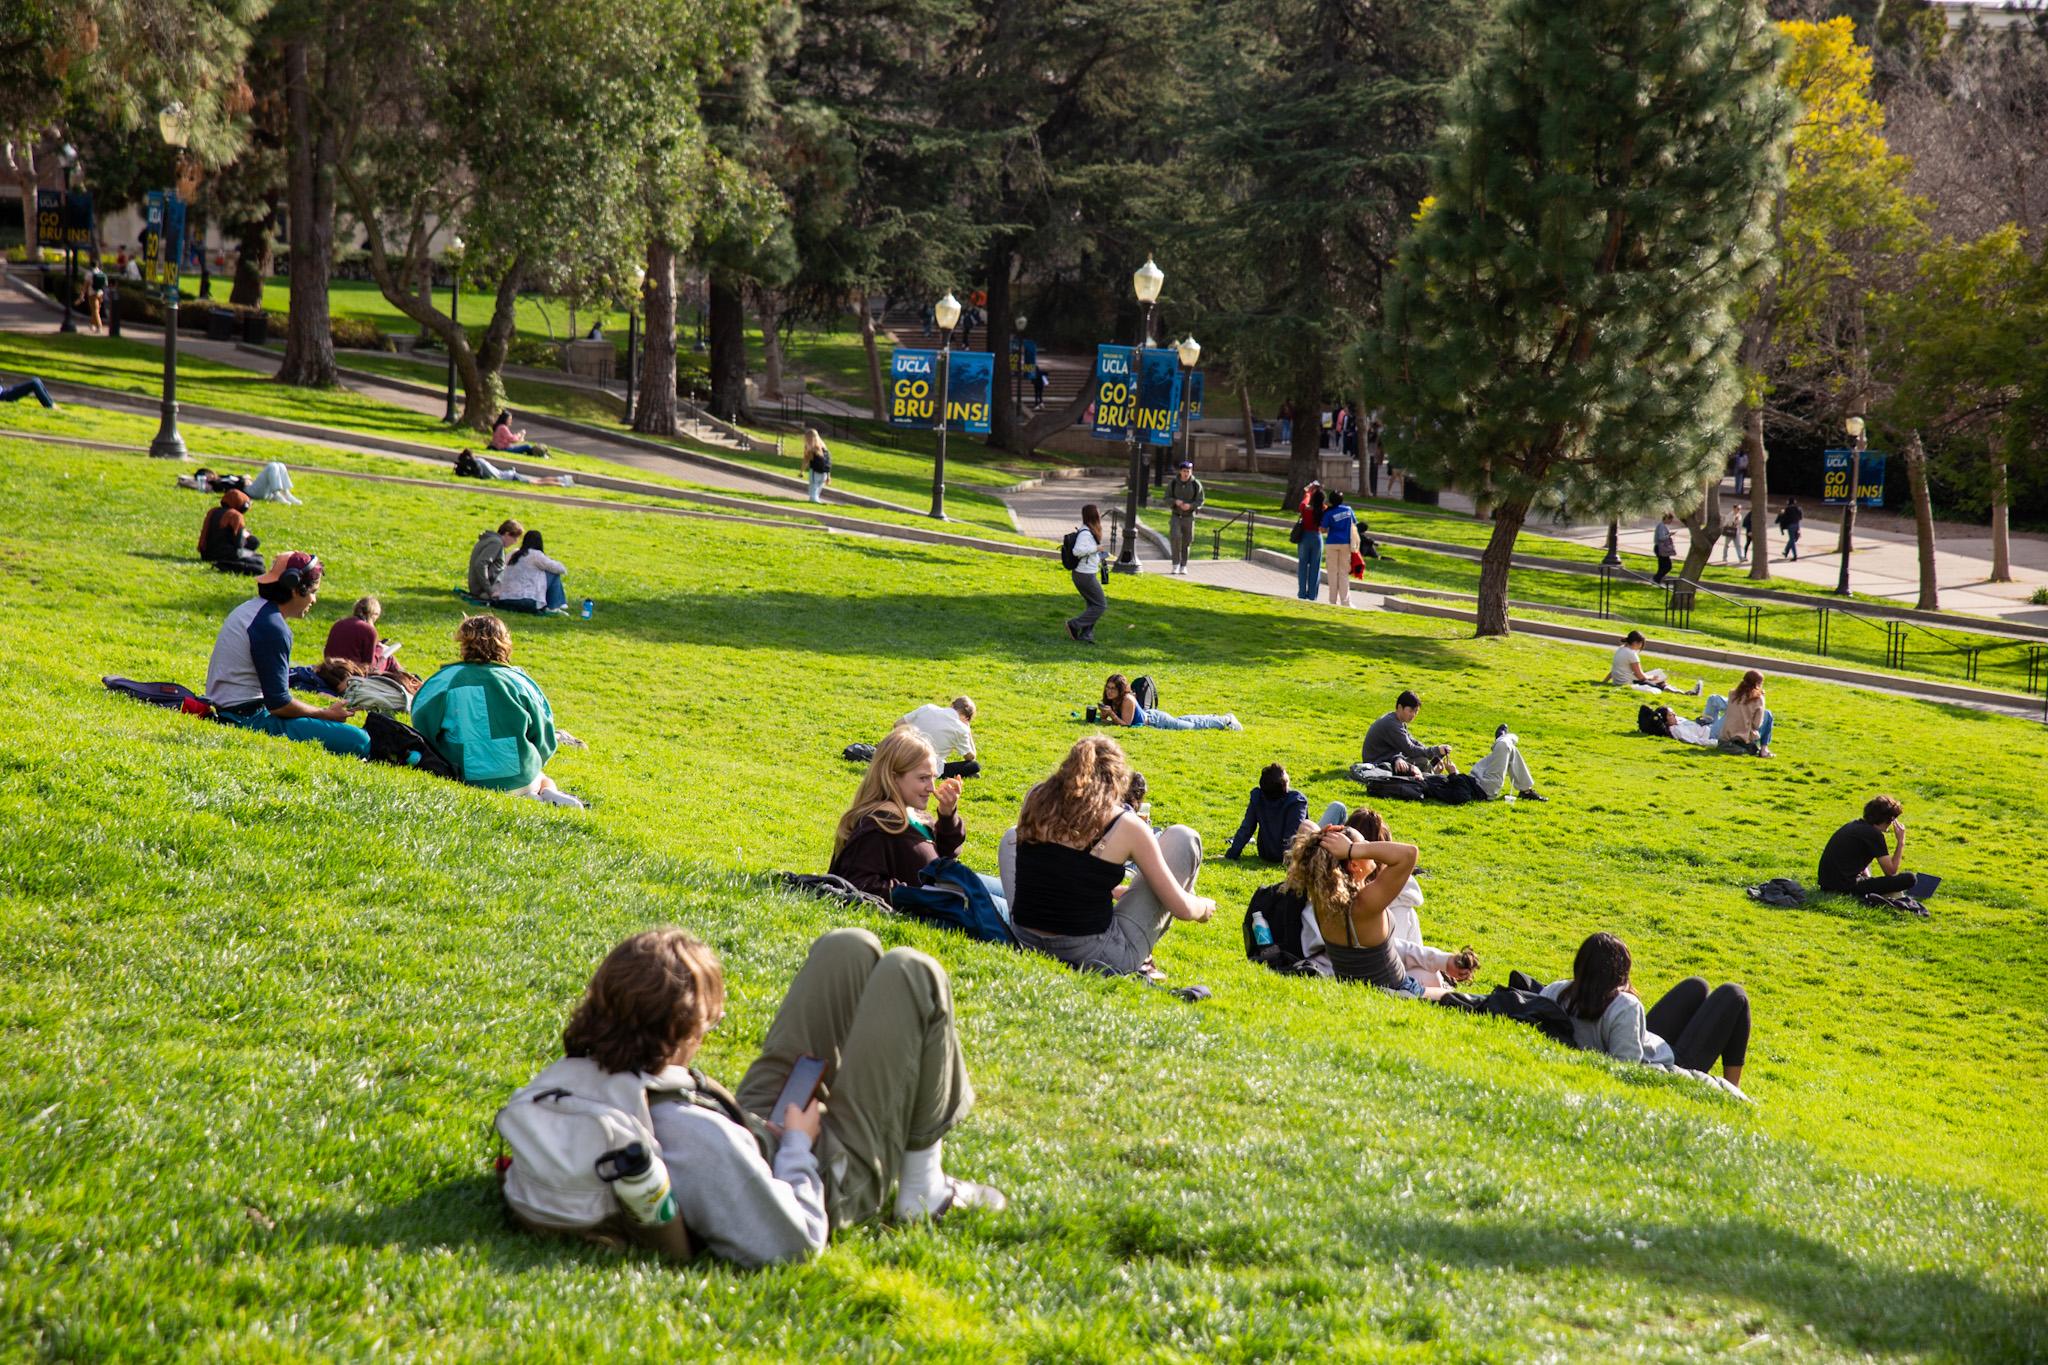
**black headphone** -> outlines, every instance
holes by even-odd
[[[325,571],[316,555],[306,565],[284,569],[275,582],[289,592],[295,594],[306,589],[312,580],[320,576]]]

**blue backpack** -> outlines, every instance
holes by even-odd
[[[891,908],[903,914],[966,933],[981,942],[1012,944],[1015,939],[978,875],[957,859],[937,858],[920,871],[920,886],[898,886],[891,891]]]

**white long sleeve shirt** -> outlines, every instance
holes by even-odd
[[[519,554],[515,562],[508,562],[494,594],[498,598],[514,601],[546,601],[546,576],[550,574],[566,574],[566,568],[563,564],[537,549]]]

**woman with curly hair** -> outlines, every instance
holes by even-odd
[[[1215,914],[1214,900],[1192,894],[1202,860],[1201,835],[1182,824],[1157,833],[1127,804],[1132,774],[1125,754],[1112,738],[1096,736],[1077,741],[1054,774],[1027,792],[1016,827],[1004,834],[997,857],[1019,944],[1049,954],[1078,969],[1117,975],[1147,972],[1154,947],[1174,919],[1204,923]],[[1130,885],[1123,888],[1127,862],[1138,869]]]
[[[1303,826],[1289,851],[1287,885],[1308,900],[1337,979],[1362,981],[1394,992],[1435,999],[1444,988],[1424,986],[1405,966],[1395,941],[1392,907],[1414,871],[1418,855],[1414,845],[1384,840],[1372,840],[1347,825]]]
[[[462,660],[442,667],[420,687],[412,703],[411,722],[467,783],[561,806],[582,808],[583,802],[559,790],[542,768],[557,750],[558,740],[551,709],[541,689],[524,671],[511,665],[512,639],[504,622],[492,614],[465,617],[453,636]]]
[[[906,947],[887,951],[866,929],[840,928],[818,937],[776,1011],[759,1054],[734,1095],[690,1065],[724,1012],[726,987],[719,958],[711,948],[679,928],[658,928],[626,938],[600,964],[562,1036],[565,1056],[644,1081],[654,1137],[668,1170],[682,1225],[715,1255],[748,1267],[803,1259],[823,1249],[831,1231],[875,1218],[891,1203],[898,1220],[937,1217],[954,1208],[1003,1208],[1007,1199],[994,1188],[948,1177],[942,1169],[943,1137],[969,1112],[974,1096],[955,1027],[948,976],[936,960]],[[808,1105],[771,1111],[798,1057],[813,1056],[826,1063],[822,1087]]]

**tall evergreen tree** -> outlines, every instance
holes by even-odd
[[[1406,437],[1406,463],[1428,478],[1456,483],[1492,506],[1493,530],[1482,560],[1478,633],[1507,634],[1507,587],[1514,543],[1530,510],[1540,504],[1598,517],[1696,501],[1704,478],[1723,456],[1726,426],[1741,393],[1734,356],[1741,332],[1733,316],[1768,245],[1764,225],[1780,181],[1793,108],[1774,72],[1778,42],[1757,0],[1509,0],[1451,95],[1433,203],[1402,251],[1383,326],[1365,349]]]

